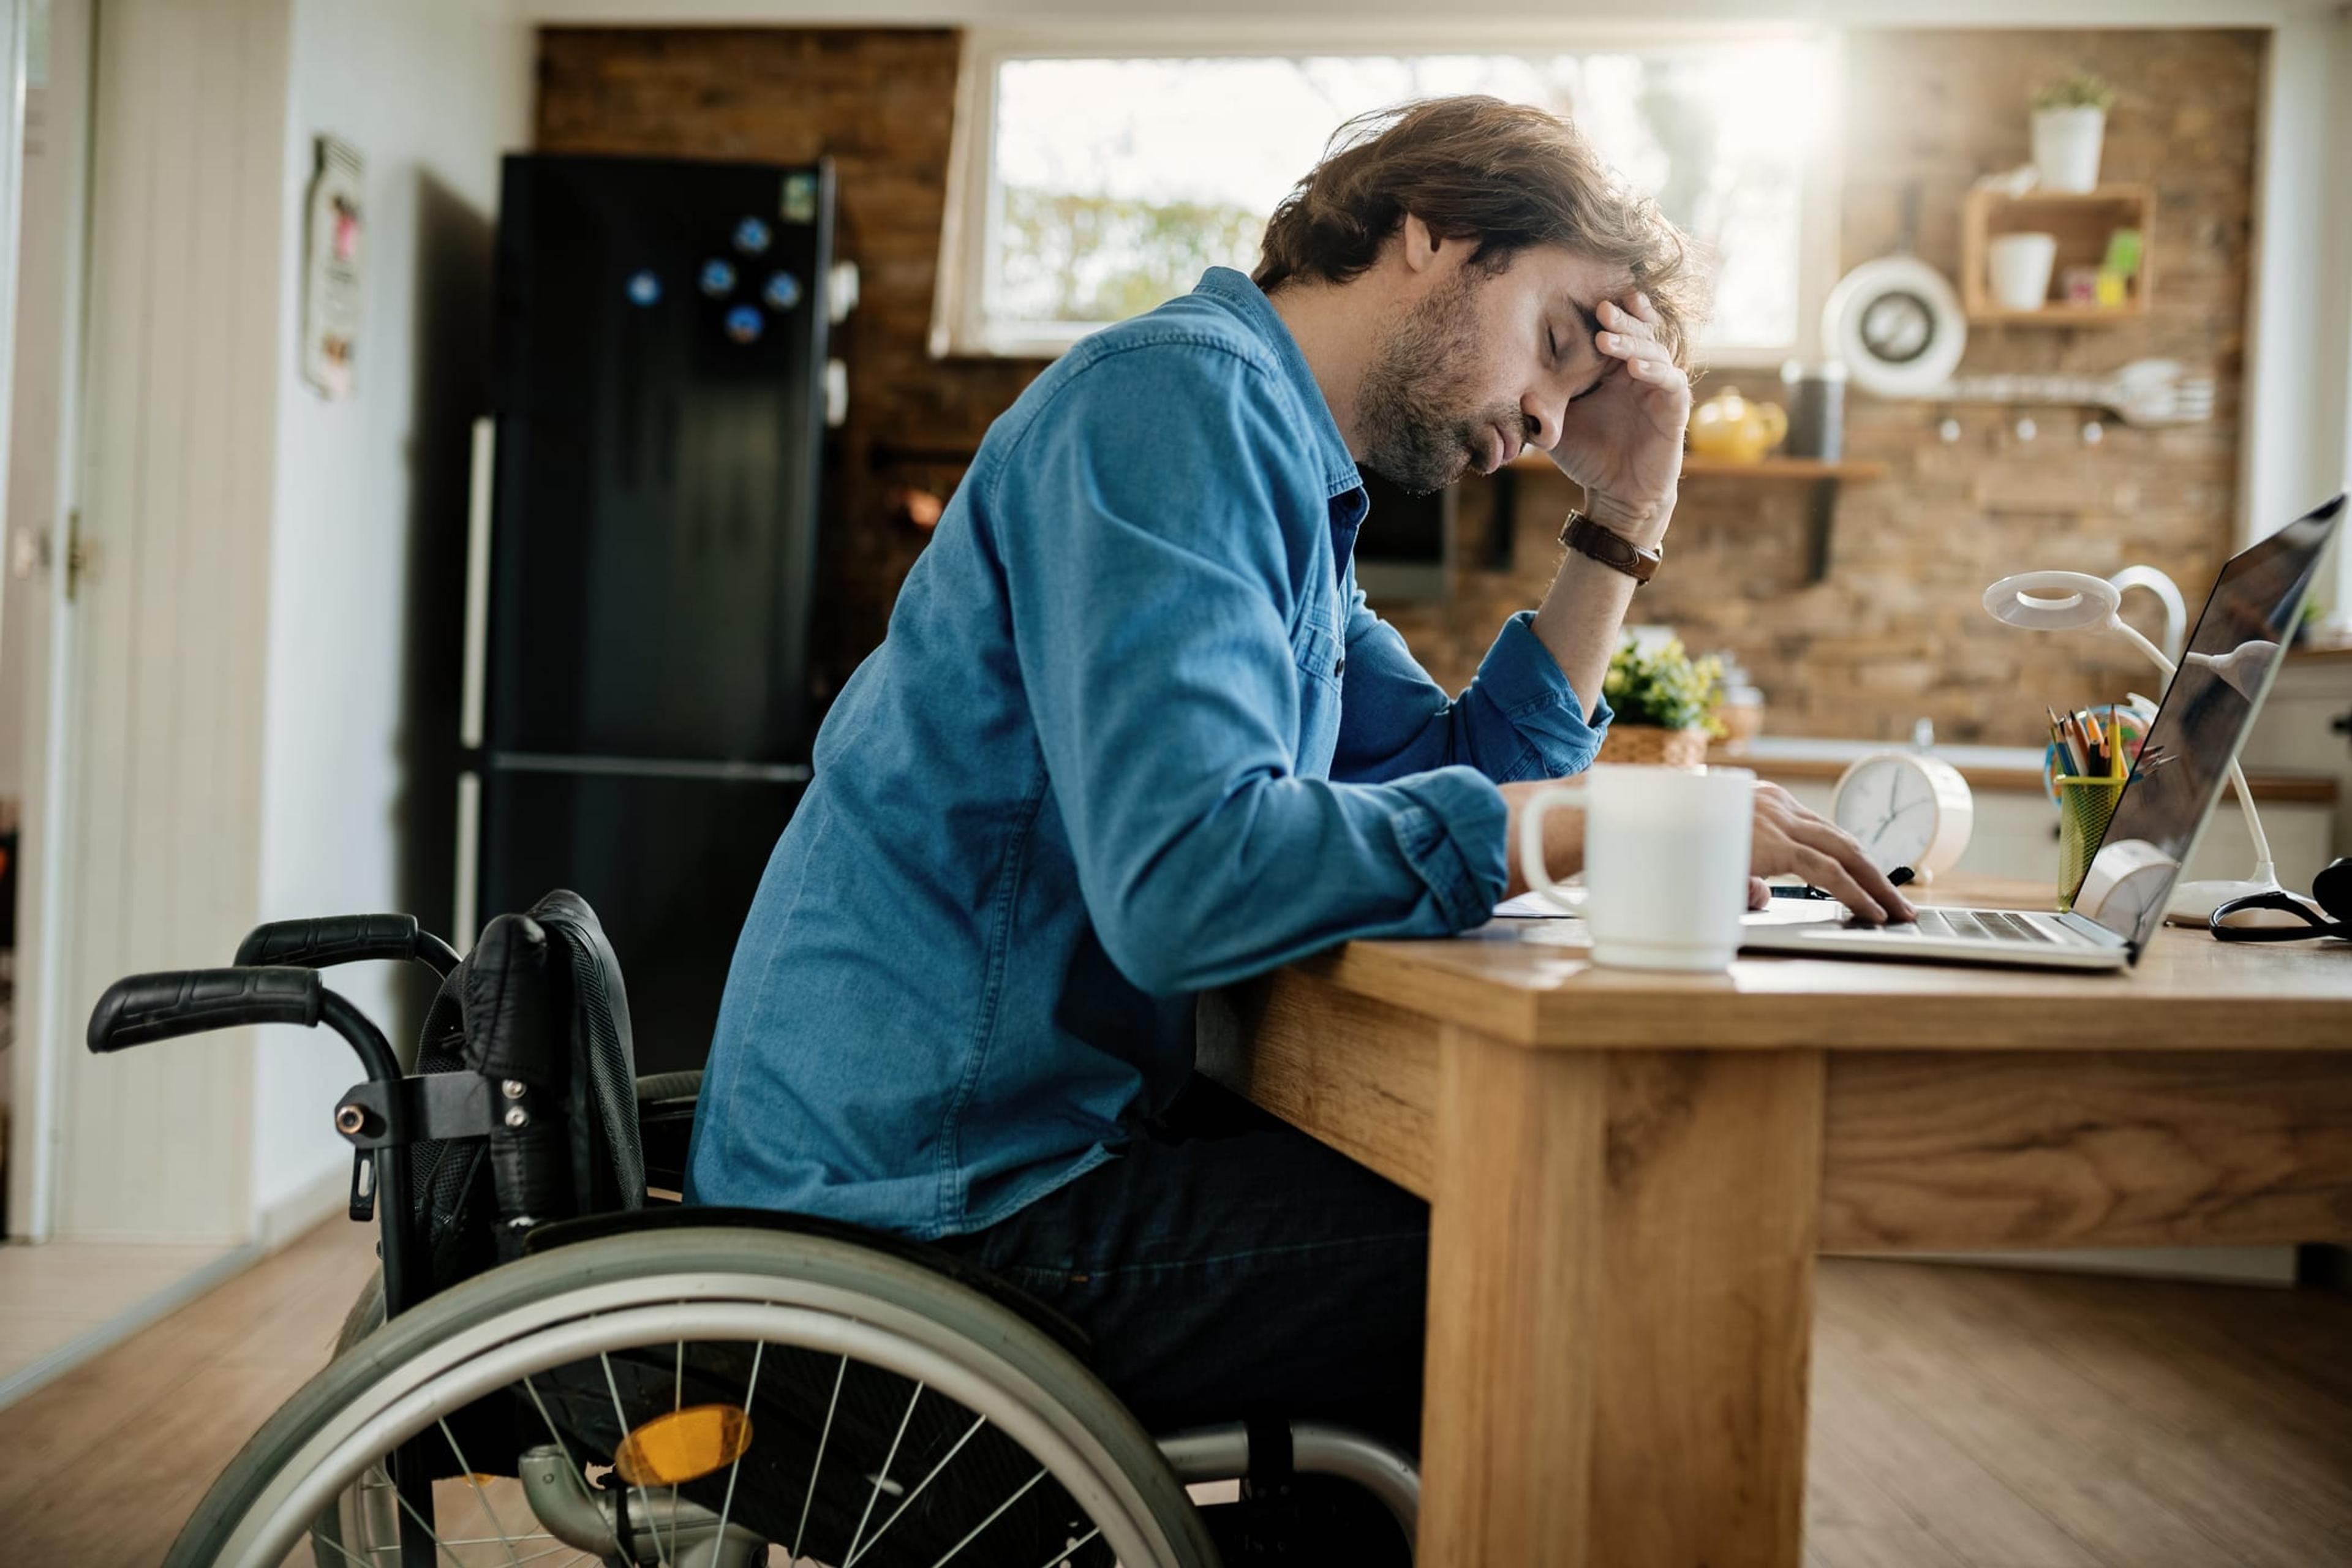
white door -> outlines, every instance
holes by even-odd
[[[87,559],[73,586],[61,938],[52,1068],[56,1070],[53,1232],[76,1237],[243,1240],[249,1222],[253,1045],[248,1033],[197,1037],[98,1058],[81,1049],[81,1024],[103,986],[129,972],[226,964],[257,911],[263,679],[285,159],[287,0],[103,0],[98,7],[86,300],[79,533]]]

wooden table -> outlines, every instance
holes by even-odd
[[[2352,1240],[2352,943],[2225,947],[2200,931],[2165,931],[2130,975],[2081,976],[1918,964],[1743,958],[1725,976],[1653,976],[1592,968],[1559,921],[1499,921],[1454,941],[1354,943],[1202,1002],[1202,1068],[1288,1121],[1433,1202],[1421,1568],[1800,1568],[1813,1263],[1816,1253]],[[1979,883],[1940,889],[1945,900],[2047,906],[2048,888]]]

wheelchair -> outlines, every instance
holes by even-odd
[[[1234,1530],[1214,1531],[1187,1486],[1239,1480],[1244,1499],[1282,1500],[1298,1477],[1337,1478],[1369,1490],[1411,1542],[1420,1488],[1411,1459],[1357,1433],[1307,1423],[1242,1422],[1152,1438],[1087,1368],[1085,1334],[1043,1304],[944,1251],[813,1216],[679,1205],[700,1072],[636,1077],[621,970],[587,902],[563,890],[489,923],[465,957],[403,915],[272,922],[248,935],[231,967],[131,976],[110,986],[91,1014],[89,1047],[106,1052],[192,1033],[268,1023],[331,1028],[357,1054],[365,1076],[333,1108],[334,1127],[355,1150],[350,1216],[378,1225],[380,1270],[347,1316],[333,1361],[275,1414],[224,1469],[172,1547],[169,1567],[448,1568],[647,1564],[661,1568],[1215,1568]],[[441,977],[410,1074],[364,1014],[321,981],[320,969],[360,960],[423,963]],[[1293,1563],[1349,1561],[1355,1554],[1307,1540],[1267,1548]]]

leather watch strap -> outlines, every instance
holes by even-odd
[[[1563,545],[1634,579],[1638,584],[1650,582],[1663,561],[1659,551],[1640,548],[1621,535],[1600,525],[1578,510],[1570,510],[1559,538]]]

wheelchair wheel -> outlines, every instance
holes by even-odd
[[[1146,1432],[1067,1350],[1013,1310],[916,1263],[835,1237],[718,1226],[585,1240],[494,1269],[365,1334],[284,1406],[229,1464],[175,1542],[168,1564],[270,1568],[310,1559],[321,1568],[615,1563],[721,1568],[793,1563],[835,1568],[1214,1568],[1217,1554],[1179,1481]]]

